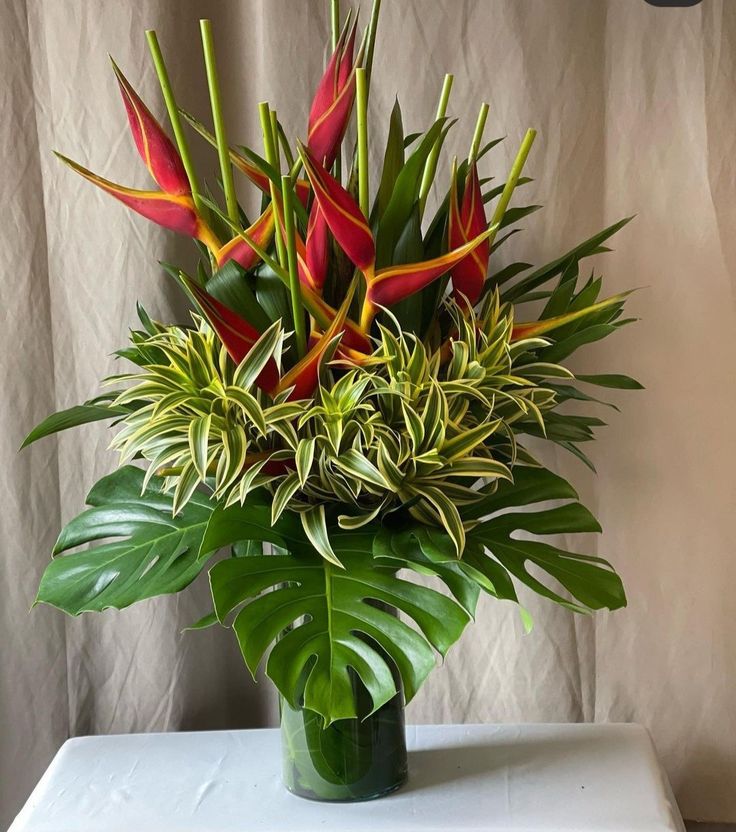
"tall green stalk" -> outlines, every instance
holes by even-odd
[[[278,126],[278,118],[276,110],[270,110],[269,116],[270,116],[272,139],[274,151],[274,166],[279,175],[281,172],[281,150],[279,141]]]
[[[340,0],[331,0],[331,44],[333,52],[335,49],[339,38],[340,28]]]
[[[219,160],[228,216],[234,222],[239,222],[239,213],[232,168],[229,155],[229,147],[223,115],[220,88],[215,55],[211,21],[203,18],[200,22],[201,34],[207,78]]]
[[[268,102],[259,102],[259,113],[266,161],[275,169],[278,170],[277,153],[274,140],[273,127],[271,117],[271,112]],[[288,263],[288,257],[281,230],[280,224],[276,217],[275,230],[275,236],[278,258],[282,267],[286,268]],[[278,188],[271,179],[270,186],[271,199],[275,211],[279,198]]]
[[[173,130],[179,153],[185,169],[190,186],[192,196],[198,211],[202,212],[204,208],[200,198],[200,189],[197,174],[192,160],[186,135],[184,130],[166,66],[155,30],[146,30],[146,37],[165,103],[170,122]]]
[[[340,34],[340,0],[331,0],[331,40],[332,52],[336,49]],[[342,171],[342,153],[340,148],[338,148],[333,167],[333,173],[339,182],[341,181]]]
[[[479,112],[469,154],[469,163],[471,164],[476,161],[483,135],[489,110],[489,103],[483,102]]]
[[[356,73],[356,98],[357,120],[357,148],[359,195],[359,205],[365,217],[369,217],[369,177],[367,109],[368,95],[367,68],[357,68]]]
[[[429,192],[435,176],[440,149],[440,141],[439,137],[427,159],[425,166],[419,194],[419,204],[420,218],[423,214]],[[453,74],[446,74],[444,80],[436,115],[436,119],[440,119],[445,117],[454,78]]]
[[[520,146],[495,210],[491,220],[491,225],[497,225],[503,218],[521,174],[532,145],[536,136],[536,130],[529,129],[526,134]],[[492,244],[496,234],[495,231],[488,240]]]
[[[365,65],[369,85],[372,71],[373,60],[379,15],[380,16],[381,0],[373,0],[370,21],[368,29]]]
[[[293,192],[290,175],[281,176],[281,192],[283,201],[285,245],[288,259],[289,285],[296,344],[298,357],[302,358],[306,353],[306,337],[304,313],[304,309],[298,272],[293,196]]]

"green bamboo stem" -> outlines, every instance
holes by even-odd
[[[179,153],[187,175],[193,199],[198,210],[202,212],[204,207],[200,199],[200,189],[197,174],[192,160],[186,135],[184,130],[170,80],[155,30],[146,30],[146,37],[165,103],[170,122],[173,130]]]
[[[304,313],[304,309],[298,271],[296,243],[296,236],[293,201],[293,192],[290,175],[286,174],[281,177],[284,218],[284,228],[285,244],[288,260],[289,285],[296,344],[298,357],[302,358],[306,353],[306,337]]]
[[[239,221],[239,212],[232,168],[229,155],[229,148],[223,115],[221,95],[215,55],[211,21],[203,18],[200,22],[201,34],[205,65],[220,166],[228,216],[234,223]]]
[[[277,170],[277,153],[275,148],[271,112],[268,102],[259,102],[259,114],[266,161]],[[286,269],[288,262],[288,257],[281,230],[280,224],[277,219],[275,226],[275,236],[278,259],[282,267]],[[280,197],[277,186],[271,179],[270,184],[271,199],[275,209]]]
[[[356,98],[357,120],[357,152],[359,195],[359,205],[365,217],[369,216],[369,184],[367,111],[368,93],[367,68],[357,68],[356,73]]]
[[[476,161],[483,135],[489,110],[489,103],[483,102],[479,112],[471,145],[469,156],[469,164],[471,165]]]
[[[336,49],[340,34],[340,0],[331,0],[331,42],[332,52]],[[338,181],[341,181],[342,171],[342,153],[338,147],[333,168],[333,172]]]
[[[281,151],[278,133],[278,120],[277,113],[274,109],[269,112],[274,152],[274,166],[279,175],[281,172]]]
[[[297,180],[298,176],[302,169],[303,165],[303,161],[300,156],[297,156],[292,166],[291,166],[289,174],[293,184],[295,184]]]
[[[331,0],[331,42],[332,50],[334,51],[337,45],[339,39],[340,29],[340,0]]]
[[[276,146],[276,157],[278,165],[277,170],[281,173],[281,154],[279,148],[279,137],[281,137],[281,147],[284,152],[284,156],[289,156],[288,145],[283,128],[280,124],[276,114],[276,110],[271,110],[271,126],[273,129],[274,143]],[[293,189],[304,165],[301,156],[297,155],[296,159],[291,158],[287,158],[286,162],[289,167],[289,177]]]
[[[435,176],[440,148],[440,139],[438,138],[427,159],[420,188],[419,200],[420,218],[423,214],[429,192]],[[453,74],[446,74],[444,80],[436,116],[437,120],[445,117],[454,78]]]
[[[507,209],[514,190],[520,177],[525,163],[536,135],[536,130],[529,129],[523,139],[494,212],[490,225],[498,225],[501,221]],[[497,228],[491,235],[488,243],[492,244],[497,232]]]
[[[289,170],[294,166],[295,160],[282,125],[276,120],[275,126],[277,138],[276,139],[278,145],[283,153],[286,166]]]
[[[365,65],[369,86],[372,71],[374,52],[381,5],[381,0],[373,0],[370,20],[368,30]]]

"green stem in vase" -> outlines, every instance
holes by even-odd
[[[427,159],[425,166],[419,194],[419,200],[420,218],[423,214],[429,192],[435,176],[440,149],[440,140],[438,139],[431,151]],[[454,79],[453,74],[446,74],[444,80],[436,115],[437,120],[445,117],[452,87]]]
[[[287,253],[289,277],[289,285],[297,351],[300,360],[306,353],[306,339],[304,310],[298,272],[292,185],[290,175],[282,175],[282,197],[283,201],[285,245]]]
[[[277,154],[275,146],[270,107],[268,102],[259,102],[259,113],[266,161],[275,169],[278,170]],[[283,268],[288,268],[288,259],[280,225],[277,220],[275,227],[275,235],[277,253],[279,262]],[[271,180],[270,185],[271,198],[275,209],[280,197],[276,184]]]
[[[530,151],[536,135],[536,131],[529,128],[520,146],[495,210],[492,218],[490,222],[490,226],[499,225],[507,209],[514,190],[520,177],[525,163]],[[492,245],[496,232],[493,232],[489,239],[489,243]]]
[[[365,67],[369,84],[372,71],[374,52],[381,5],[381,0],[374,0],[368,30]]]
[[[369,184],[367,106],[368,96],[367,70],[359,67],[356,71],[356,91],[357,125],[358,138],[357,142],[359,193],[359,204],[364,216],[369,217]]]
[[[471,145],[469,156],[469,163],[471,164],[476,161],[483,135],[489,110],[489,103],[483,102],[480,109]]]
[[[239,212],[230,157],[226,130],[223,116],[221,95],[215,55],[211,21],[207,19],[201,19],[200,26],[207,78],[219,160],[228,216],[234,222],[239,222]]]
[[[193,199],[198,210],[202,211],[203,207],[200,198],[200,188],[197,174],[192,159],[187,138],[182,124],[180,115],[167,69],[155,30],[146,30],[146,36],[152,58],[180,156],[185,169],[190,186]]]

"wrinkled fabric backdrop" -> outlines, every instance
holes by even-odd
[[[736,271],[736,2],[711,0],[689,9],[660,9],[635,0],[384,0],[371,103],[373,155],[377,162],[394,96],[398,91],[407,130],[426,128],[432,116],[445,70],[456,74],[450,114],[463,117],[447,147],[465,153],[481,98],[490,101],[489,133],[510,137],[483,166],[502,177],[527,126],[540,130],[527,170],[536,180],[519,197],[547,205],[505,249],[496,266],[511,258],[545,262],[621,216],[639,214],[595,265],[606,274],[608,293],[640,286],[629,307],[643,321],[584,353],[581,370],[631,373],[646,385],[646,392],[614,395],[620,405],[592,452],[599,476],[561,454],[549,460],[576,484],[606,530],[587,547],[613,558],[629,590],[628,610],[581,619],[536,598],[525,598],[537,626],[526,636],[511,605],[483,603],[476,623],[409,707],[413,721],[638,721],[650,728],[686,818],[736,821],[736,626],[733,613],[736,456],[731,423],[736,404],[734,286]],[[158,113],[163,113],[143,31],[157,28],[181,104],[209,120],[197,18],[213,17],[232,140],[258,145],[256,102],[268,98],[291,133],[303,136],[309,101],[323,64],[329,26],[326,0],[168,0],[5,0],[0,13],[0,233],[1,457],[0,821],[10,821],[63,740],[78,734],[262,726],[276,721],[272,688],[250,682],[230,633],[212,630],[181,635],[181,629],[208,610],[204,582],[178,597],[153,599],[127,611],[71,620],[49,607],[27,612],[60,525],[80,510],[89,486],[115,465],[104,426],[88,426],[16,454],[26,430],[50,412],[94,396],[135,318],[136,299],[164,320],[183,313],[177,292],[155,261],[187,262],[191,250],[88,185],[53,159],[51,148],[60,149],[112,180],[145,188],[146,176],[131,142],[107,54],[111,53]],[[213,171],[214,155],[194,139],[203,170]]]

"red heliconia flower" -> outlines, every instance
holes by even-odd
[[[319,207],[332,234],[349,259],[363,272],[367,286],[360,326],[364,334],[368,331],[378,306],[391,306],[419,291],[449,271],[488,239],[497,228],[485,228],[473,238],[439,257],[423,262],[398,265],[375,271],[375,246],[371,230],[364,215],[350,193],[302,146],[300,152]]]
[[[114,68],[123,98],[132,134],[137,148],[150,173],[162,190],[150,191],[127,188],[103,178],[61,154],[56,154],[61,160],[86,179],[116,198],[134,211],[163,227],[199,240],[214,252],[220,248],[220,244],[212,230],[198,213],[191,194],[191,189],[181,160],[171,141],[115,64]]]
[[[463,245],[429,261],[392,266],[377,271],[368,283],[361,325],[364,330],[368,328],[378,306],[391,306],[419,291],[449,271],[482,244],[497,229],[494,225]]]
[[[157,191],[147,191],[128,188],[106,180],[61,154],[56,153],[58,158],[86,179],[99,187],[120,201],[132,210],[159,225],[170,230],[198,239],[214,251],[219,250],[220,244],[213,232],[200,216],[197,211],[190,194],[175,195]]]
[[[348,20],[338,41],[314,96],[309,115],[307,144],[313,156],[328,167],[332,166],[345,133],[354,101],[356,88],[355,71],[361,59],[361,54],[354,62],[353,57],[355,44],[357,20],[351,26]]]
[[[308,222],[305,249],[305,264],[306,270],[312,282],[312,288],[319,292],[323,289],[327,274],[329,258],[329,231],[324,215],[319,206],[319,202],[315,199],[311,208]]]
[[[322,266],[319,253],[314,248],[319,245],[319,235],[312,240],[311,244],[313,249],[311,266],[307,245],[296,227],[294,231],[299,280],[303,291],[308,291],[319,296],[323,287],[326,270],[326,263]],[[280,196],[276,194],[272,203],[275,207],[281,232],[285,236],[285,227],[283,211],[283,204]],[[313,207],[308,226],[308,241],[312,223]],[[311,271],[313,266],[316,272]]]
[[[113,60],[112,63],[126,110],[132,135],[139,153],[150,173],[162,190],[169,194],[189,194],[191,190],[183,163],[174,145]]]
[[[454,167],[451,188],[448,233],[449,245],[451,249],[459,248],[482,233],[487,228],[487,223],[481,188],[476,164],[472,162],[466,178],[462,205],[458,208],[456,174]],[[486,277],[490,255],[490,241],[486,239],[454,267],[451,274],[454,299],[462,305],[469,302],[472,307],[480,298]]]
[[[200,286],[188,277],[181,276],[207,320],[217,334],[231,358],[238,364],[245,358],[261,335],[257,329],[208,293]],[[272,393],[279,383],[279,375],[276,363],[271,357],[256,380],[256,384],[267,393]]]
[[[354,199],[313,155],[306,147],[300,145],[300,152],[319,207],[330,230],[347,257],[365,274],[373,271],[375,260],[375,246],[372,234],[367,221]]]
[[[353,282],[342,304],[330,325],[302,359],[290,370],[283,376],[278,384],[277,393],[293,387],[288,397],[289,401],[311,397],[318,385],[320,368],[326,353],[332,342],[343,330],[349,307],[353,297],[355,285]]]
[[[366,333],[361,329],[359,325],[346,316],[343,325],[340,349],[348,348],[359,352],[366,353],[372,352],[372,342]],[[305,298],[309,300],[312,307],[320,313],[316,317],[319,324],[324,327],[328,327],[339,313],[321,297],[308,288],[303,286],[302,291]]]
[[[239,234],[223,246],[214,254],[219,267],[224,266],[229,260],[233,260],[241,265],[246,270],[253,268],[260,260],[260,256]],[[259,218],[244,233],[262,249],[267,249],[273,237],[275,226],[272,206],[270,203]]]
[[[324,223],[324,234],[327,235],[327,223],[315,199],[310,217],[308,232],[308,241],[307,245],[295,228],[295,237],[298,269],[302,298],[319,324],[325,328],[330,328],[339,314],[321,295],[326,271],[327,241],[321,242],[321,232],[313,227],[313,218],[317,212],[321,218],[314,223]],[[342,337],[339,350],[351,349],[359,353],[370,353],[372,348],[371,340],[359,326],[345,315],[341,325]],[[280,226],[283,231],[284,224],[281,199],[277,194],[273,204],[275,204]],[[324,245],[324,255],[314,248],[318,245]],[[312,264],[310,267],[309,244],[312,248]],[[323,255],[325,259],[324,268],[322,264]],[[311,241],[309,229],[312,229]]]
[[[270,185],[271,181],[267,175],[259,168],[245,157],[231,148],[229,152],[231,162],[237,168],[254,184],[265,194],[270,196]],[[310,193],[310,186],[307,180],[301,179],[297,179],[294,185],[294,190],[297,197],[303,206],[306,206]]]

